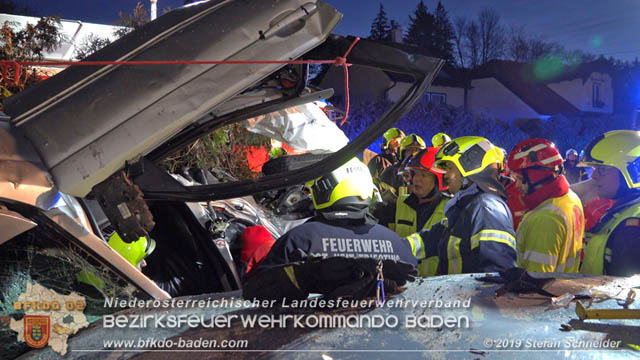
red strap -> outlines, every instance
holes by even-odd
[[[230,61],[182,61],[178,60],[172,61],[64,61],[60,62],[50,61],[22,61],[0,60],[0,66],[2,69],[2,81],[6,84],[18,86],[21,72],[21,66],[95,66],[118,65],[176,65],[180,64],[193,65],[205,64],[209,65],[216,64],[332,64],[343,67],[345,78],[345,115],[340,124],[340,127],[346,122],[349,110],[350,100],[349,95],[348,72],[348,68],[351,64],[347,63],[347,57],[360,38],[356,37],[342,57],[337,57],[333,60],[292,60],[288,61],[270,60]],[[10,68],[15,68],[15,78],[13,84],[8,81],[7,75]]]

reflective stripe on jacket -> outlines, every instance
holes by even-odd
[[[519,225],[516,233],[518,256],[518,266],[534,272],[565,272],[574,273],[578,272],[584,229],[584,216],[581,201],[573,191],[569,190],[565,195],[559,197],[547,199],[525,215]]]
[[[411,234],[415,233],[419,230],[427,230],[431,228],[433,224],[439,223],[445,217],[444,212],[444,208],[449,199],[445,198],[441,199],[431,215],[421,229],[417,229],[418,217],[417,211],[410,205],[406,201],[410,195],[400,195],[396,204],[395,229],[396,233],[401,237],[405,237]]]
[[[511,214],[504,200],[496,194],[484,192],[475,184],[470,187],[457,193],[455,197],[445,205],[446,220],[433,226],[430,230],[424,230],[407,238],[412,243],[412,252],[416,243],[420,243],[427,260],[427,268],[431,269],[436,260],[432,257],[437,257],[437,271],[430,271],[429,275],[440,274],[451,274],[481,272],[491,272],[503,270],[516,266],[516,245]]]
[[[406,237],[411,247],[412,253],[418,261],[418,271],[420,276],[432,276],[436,275],[438,268],[438,261],[437,246],[435,246],[428,252],[422,239],[417,232],[417,212],[404,202],[408,196],[399,197],[396,219],[395,230],[400,236]],[[421,230],[429,230],[435,225],[439,223],[445,218],[444,213],[444,208],[449,199],[442,198],[432,214],[423,226]]]
[[[511,214],[504,199],[496,194],[482,191],[476,184],[457,193],[455,197],[447,204],[445,211],[450,231],[447,242],[442,242],[439,248],[440,258],[440,274],[472,273],[477,272],[493,272],[507,269],[516,266],[516,245]]]
[[[625,225],[627,219],[634,218],[640,218],[640,203],[637,201],[633,201],[630,206],[624,207],[616,211],[615,206],[610,209],[614,213],[608,213],[603,217],[609,219],[601,226],[597,226],[593,229],[594,233],[586,233],[584,237],[588,240],[585,246],[584,253],[584,259],[580,271],[581,273],[602,275],[605,274],[604,264],[606,260],[608,263],[615,262],[616,258],[611,258],[611,250],[608,245],[608,240],[620,226]],[[638,239],[621,239],[624,241],[638,241]]]

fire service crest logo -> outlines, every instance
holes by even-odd
[[[23,319],[24,321],[24,337],[25,341],[30,347],[37,348],[41,348],[48,344],[50,333],[50,320],[49,316],[35,315],[25,315]]]

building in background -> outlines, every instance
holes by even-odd
[[[85,23],[78,20],[67,20],[61,19],[61,25],[60,32],[63,36],[63,40],[60,46],[52,52],[45,52],[43,61],[53,62],[58,61],[71,61],[75,60],[74,55],[77,49],[91,36],[96,37],[105,38],[113,41],[117,39],[116,31],[124,27],[91,23]],[[40,18],[36,17],[6,14],[0,14],[0,23],[10,22],[15,30],[19,30],[26,27],[27,24],[36,24]],[[38,69],[50,77],[65,68],[66,66],[42,67]]]

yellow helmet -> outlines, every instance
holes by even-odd
[[[477,136],[464,136],[452,140],[446,145],[439,150],[436,156],[435,166],[441,169],[445,169],[444,162],[449,161],[455,164],[458,169],[464,177],[476,174],[482,171],[490,165],[496,162],[502,168],[505,156],[501,149],[497,147],[485,138]]]
[[[153,252],[155,248],[155,242],[153,239],[146,237],[141,237],[136,241],[129,243],[124,242],[122,238],[116,232],[108,239],[108,244],[121,255],[130,263],[134,266],[137,267],[142,260]]]
[[[446,144],[451,141],[451,138],[445,133],[441,132],[434,135],[431,140],[433,148],[434,147],[440,147]]]
[[[331,210],[342,206],[355,205],[363,208],[369,205],[373,194],[374,186],[371,175],[366,165],[356,158],[353,158],[329,174],[307,182],[306,185],[310,190],[314,206],[316,210]]]
[[[389,129],[383,134],[383,138],[385,139],[384,146],[386,149],[389,145],[389,142],[394,139],[399,138],[404,138],[405,136],[404,132],[403,131],[399,129],[394,127]]]
[[[640,188],[640,132],[629,130],[617,130],[610,131],[593,139],[585,148],[583,157],[578,165],[583,167],[588,166],[601,165],[605,165],[617,168],[622,174],[629,189]]]
[[[400,159],[402,160],[404,157],[403,151],[409,149],[414,149],[416,153],[421,150],[426,148],[426,145],[424,141],[421,137],[414,133],[412,133],[406,137],[401,140],[399,148]]]
[[[271,149],[269,153],[269,160],[278,158],[282,156],[288,155],[287,151],[284,148],[280,147],[275,147]]]

